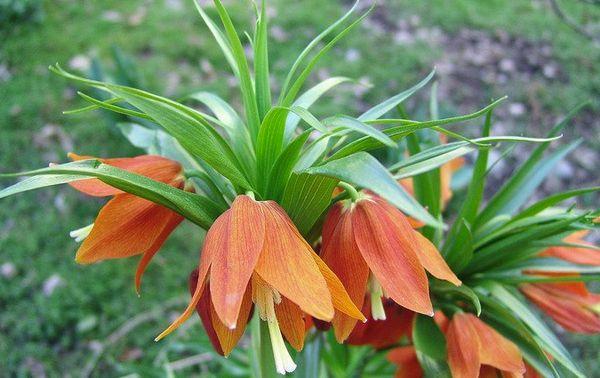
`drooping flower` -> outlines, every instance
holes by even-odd
[[[419,378],[423,377],[423,371],[417,357],[415,348],[412,346],[402,346],[391,350],[387,355],[387,359],[398,367],[395,374],[395,378]]]
[[[449,268],[435,246],[419,233],[413,230],[405,215],[384,200],[373,193],[363,192],[355,202],[351,200],[339,201],[330,210],[325,221],[322,234],[322,258],[343,283],[357,307],[362,307],[366,292],[370,293],[371,312],[373,319],[380,320],[386,317],[381,299],[387,297],[405,308],[424,314],[433,315],[425,269],[436,277],[460,285],[460,281]],[[356,320],[337,311],[333,320],[336,338],[341,342],[346,339],[356,324]]]
[[[367,319],[366,323],[357,323],[345,342],[350,345],[370,345],[377,349],[387,348],[397,343],[404,336],[409,336],[412,328],[412,320],[415,313],[400,306],[391,300],[385,300],[383,304],[386,319],[377,321],[373,317],[371,313],[371,305],[368,295],[361,310]]]
[[[449,366],[453,377],[470,378],[477,378],[483,366],[488,366],[499,370],[505,373],[519,376],[524,374],[526,369],[518,347],[474,315],[466,313],[456,313],[451,320],[446,333],[448,360]]]
[[[183,314],[156,339],[162,338],[179,326],[197,309],[209,331],[213,333],[212,340],[223,355],[228,355],[242,336],[253,304],[263,321],[267,321],[277,369],[280,373],[293,371],[295,366],[284,344],[282,334],[294,348],[299,350],[303,347],[305,331],[304,313],[319,319],[331,321],[335,309],[355,319],[364,320],[363,316],[351,300],[339,279],[325,264],[302,237],[283,209],[273,201],[257,201],[246,195],[240,195],[234,201],[231,207],[216,220],[207,233],[201,255],[197,278],[191,302]]]
[[[579,333],[591,334],[600,333],[600,295],[591,293],[583,282],[556,282],[554,283],[541,283],[522,285],[520,288],[524,295],[555,321],[569,331]],[[573,233],[564,239],[565,243],[573,244],[573,246],[553,246],[541,252],[540,256],[557,258],[572,263],[586,265],[600,266],[600,251],[593,249],[593,245],[583,240],[588,231],[584,230]],[[560,272],[552,272],[526,271],[527,274],[549,277],[555,277],[576,276],[576,274]],[[590,248],[581,247],[589,244]]]
[[[102,197],[110,196],[114,197],[104,205],[92,225],[74,231],[70,234],[79,241],[84,240],[75,257],[78,263],[87,264],[109,259],[122,258],[142,254],[136,273],[136,288],[139,292],[142,276],[146,267],[168,237],[184,218],[171,210],[147,200],[114,188],[97,179],[84,179],[69,184],[79,191],[91,196]],[[129,158],[98,159],[104,163],[165,183],[182,190],[185,181],[181,164],[163,157],[150,154]],[[71,153],[69,157],[73,160],[91,159],[91,156],[82,156]]]
[[[556,283],[530,284],[521,286],[521,290],[526,296],[531,301],[555,321],[569,331],[573,332],[589,334],[600,333],[600,295],[589,292],[583,282],[558,282]]]
[[[540,255],[546,257],[552,257],[564,260],[576,264],[591,265],[600,266],[600,250],[594,249],[592,244],[585,241],[584,238],[589,232],[588,230],[583,230],[572,233],[563,240],[566,243],[583,246],[588,245],[591,247],[589,248],[574,246],[553,246],[543,251]]]

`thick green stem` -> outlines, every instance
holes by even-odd
[[[347,183],[343,182],[339,182],[338,185],[340,187],[349,195],[353,202],[356,202],[360,197],[360,195],[358,191],[351,185]]]

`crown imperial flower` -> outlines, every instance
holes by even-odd
[[[329,321],[333,318],[334,309],[355,319],[364,320],[363,316],[349,297],[341,282],[312,249],[302,237],[283,209],[273,201],[257,201],[247,195],[239,195],[234,201],[231,207],[218,218],[207,233],[198,268],[198,275],[191,302],[185,312],[156,339],[164,337],[188,318],[196,307],[202,316],[205,307],[210,307],[210,324],[207,315],[203,317],[205,327],[215,329],[213,343],[219,342],[217,350],[227,356],[242,336],[253,302],[261,318],[267,322],[278,372],[283,373],[293,370],[294,366],[283,343],[282,335],[298,350],[302,349],[304,338],[303,312],[318,319]]]
[[[382,302],[382,297],[387,297],[402,306],[413,311],[433,316],[433,312],[425,269],[438,278],[460,285],[460,281],[449,268],[433,244],[419,233],[413,230],[404,214],[375,194],[362,192],[354,203],[350,200],[337,202],[329,211],[323,227],[322,258],[340,278],[357,306],[362,307],[366,292],[370,292],[371,315],[374,320],[382,320],[386,317]],[[345,340],[356,324],[356,320],[336,311],[333,321],[336,336],[339,342]]]

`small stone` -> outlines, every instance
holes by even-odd
[[[0,82],[6,82],[11,79],[12,75],[9,70],[7,65],[5,64],[0,64]]]
[[[85,55],[77,55],[75,56],[69,60],[68,65],[72,70],[86,71],[90,69],[91,61],[89,57]]]
[[[2,275],[2,277],[6,279],[10,279],[14,277],[17,273],[17,271],[15,265],[9,262],[1,264],[0,267],[0,275]]]
[[[116,23],[121,22],[123,18],[121,13],[117,11],[113,10],[107,10],[102,13],[101,18],[105,21]]]
[[[270,28],[270,34],[273,38],[275,40],[278,42],[284,42],[288,40],[288,35],[286,31],[280,26],[279,25],[275,25]]]
[[[550,63],[543,66],[543,74],[546,78],[551,79],[553,79],[557,77],[558,72],[558,68],[555,64],[551,63]]]
[[[355,62],[361,59],[361,53],[356,49],[350,49],[346,51],[345,58],[347,62]]]
[[[53,274],[53,275],[49,277],[46,281],[44,281],[42,289],[43,294],[47,297],[51,296],[56,289],[62,286],[64,286],[64,282],[62,278],[57,274]]]
[[[500,61],[499,66],[500,70],[504,71],[505,72],[512,72],[514,71],[516,66],[514,61],[512,59],[506,58],[504,58]]]
[[[513,103],[510,103],[508,106],[509,113],[513,116],[520,116],[526,113],[526,108],[524,104],[516,102]]]
[[[182,0],[166,0],[165,3],[166,7],[172,10],[177,11],[182,11],[183,9],[183,5]]]
[[[147,11],[146,7],[141,6],[137,8],[135,12],[128,17],[128,24],[132,26],[138,26],[143,22],[146,17]]]
[[[570,179],[574,176],[575,170],[571,163],[566,160],[561,160],[555,167],[554,172],[556,176],[562,179]]]

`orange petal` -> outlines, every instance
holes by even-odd
[[[255,270],[263,280],[300,307],[303,311],[317,318],[325,320],[331,320],[334,312],[331,295],[326,282],[317,264],[312,256],[314,252],[310,246],[300,237],[298,232],[288,222],[286,213],[274,202],[268,200],[263,208],[265,219],[266,239]]]
[[[461,282],[451,270],[438,250],[428,239],[418,232],[414,231],[414,236],[415,235],[418,247],[418,256],[421,263],[425,269],[435,277],[439,279],[448,281],[457,286],[461,286]]]
[[[224,356],[228,356],[237,344],[244,333],[247,324],[250,319],[250,315],[252,307],[252,300],[251,289],[248,285],[242,299],[237,322],[232,329],[221,322],[214,306],[214,296],[210,308],[210,312],[212,324],[222,349]]]
[[[370,345],[377,349],[387,348],[398,343],[403,336],[410,336],[412,328],[412,320],[415,314],[414,312],[407,310],[390,300],[384,301],[384,309],[386,316],[386,320],[373,320],[371,316],[371,307],[369,298],[367,297],[362,309],[363,313],[369,317],[366,323],[358,323],[348,338],[347,343],[351,345]]]
[[[416,355],[415,347],[409,346],[406,346],[393,349],[387,354],[387,359],[398,366],[395,376],[395,378],[419,378],[423,377],[423,372]]]
[[[158,240],[163,237],[162,232],[171,218],[173,211],[149,201],[130,194],[122,194],[116,196],[103,207],[96,218],[93,228],[77,252],[76,261],[83,264],[94,263],[102,260],[127,257],[148,252],[155,248]]]
[[[214,260],[217,254],[227,237],[227,225],[231,214],[229,210],[218,217],[206,234],[205,239],[200,258],[200,263],[198,269],[199,272],[196,287],[191,300],[184,312],[166,329],[154,339],[157,341],[165,337],[176,329],[188,319],[193,313],[197,305],[201,298],[209,271]]]
[[[568,286],[561,288],[561,284],[530,284],[521,286],[521,290],[527,297],[531,301],[536,305],[556,322],[566,329],[572,332],[591,334],[600,333],[600,315],[591,308],[591,307],[600,303],[598,296],[588,293],[586,296],[576,292]]]
[[[291,346],[299,352],[303,349],[306,327],[302,311],[298,306],[283,296],[281,302],[275,308],[276,317],[279,323],[280,329],[282,333]]]
[[[225,240],[216,252],[219,256],[213,260],[211,271],[211,296],[214,307],[222,323],[231,328],[235,327],[242,302],[243,297],[262,250],[265,234],[265,225],[263,211],[260,204],[246,195],[240,195],[234,200],[227,220]]]
[[[476,332],[479,339],[480,350],[479,351],[481,364],[492,366],[503,371],[515,374],[524,374],[526,370],[519,350],[517,346],[472,314],[465,314],[469,319]]]
[[[341,209],[344,205],[338,202],[329,212],[325,221],[323,232],[322,260],[340,280],[356,308],[362,308],[364,300],[369,273],[369,269],[354,240],[351,220],[347,212],[342,216]],[[356,324],[357,319],[340,312],[336,311],[333,320],[334,331],[337,341],[341,343],[350,335]]]
[[[175,212],[171,212],[165,221],[165,225],[163,229],[157,237],[151,248],[144,253],[138,264],[135,276],[135,285],[136,291],[139,296],[142,277],[148,265],[152,259],[159,250],[164,242],[177,226],[182,222],[184,218]]]
[[[416,252],[416,243],[412,229],[402,213],[386,204],[368,199],[357,202],[352,212],[352,224],[355,240],[365,261],[383,288],[386,295],[404,307],[423,314],[433,315],[432,305],[429,296],[428,282],[426,274],[420,262]],[[394,220],[390,215],[395,214]]]
[[[461,168],[465,162],[464,158],[460,157],[452,160],[445,164],[440,167],[440,192],[441,198],[442,208],[445,208],[452,196],[451,183],[454,172]]]
[[[595,249],[582,247],[556,246],[547,249],[540,254],[541,256],[554,257],[577,264],[600,266],[600,251]],[[584,230],[573,233],[563,240],[568,243],[593,246],[593,244],[587,242],[583,239],[587,234],[589,230]]]
[[[201,319],[204,328],[214,349],[221,355],[224,355],[224,353],[216,332],[213,326],[211,315],[211,308],[210,291],[205,289],[201,291],[201,296],[196,306],[196,309]],[[190,292],[193,296],[196,291],[198,280],[198,269],[195,269],[190,275],[188,283]]]
[[[148,177],[154,180],[170,184],[181,174],[182,168],[180,164],[175,161],[160,156],[152,155],[142,155],[137,157],[129,158],[97,159],[104,163],[131,172]],[[76,189],[86,194],[93,196],[106,196],[118,194],[123,192],[108,185],[97,179],[86,179],[84,180],[76,181],[69,184]],[[90,156],[81,156],[70,152],[69,157],[74,161],[89,159],[95,159]]]
[[[470,378],[477,378],[480,370],[481,362],[479,352],[479,339],[475,329],[466,315],[460,313],[454,315],[449,324],[446,335],[448,359],[449,366],[453,377]]]

